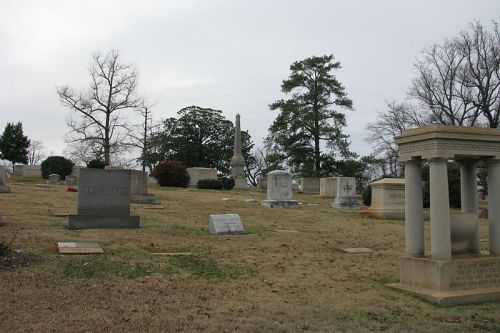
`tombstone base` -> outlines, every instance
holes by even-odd
[[[266,207],[271,208],[298,208],[299,205],[297,200],[262,200],[260,205]]]
[[[340,209],[359,209],[359,203],[357,197],[354,196],[350,197],[341,197],[337,196],[331,205],[333,208]]]
[[[10,193],[11,191],[9,186],[4,185],[0,185],[0,193]]]
[[[237,178],[236,177],[235,182],[233,189],[242,190],[246,190],[250,189],[248,187],[245,179]]]
[[[151,194],[146,194],[148,195],[131,195],[130,200],[131,203],[146,204],[154,204],[155,202],[155,196]]]
[[[450,261],[441,261],[424,258],[400,257],[400,283],[389,284],[388,287],[406,292],[441,306],[451,306],[483,302],[500,301],[500,257],[475,255],[455,257]]]
[[[113,216],[91,215],[82,215],[70,214],[68,217],[68,229],[102,229],[100,228],[109,229],[134,228],[140,228],[140,217],[135,215],[127,216]]]

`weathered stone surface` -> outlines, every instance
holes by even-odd
[[[356,195],[356,182],[354,177],[337,177],[337,194],[332,204],[332,208],[343,209],[355,209],[359,208],[359,204],[358,199]]]
[[[60,175],[58,174],[50,174],[48,177],[48,183],[51,184],[59,184],[60,180]]]
[[[10,193],[10,188],[11,187],[7,186],[7,170],[1,166],[0,167],[0,193]]]
[[[261,201],[261,205],[265,207],[272,208],[278,207],[283,208],[298,208],[298,201],[292,199],[293,195],[292,186],[292,176],[290,172],[282,170],[276,170],[271,172],[267,176],[267,200]]]
[[[235,121],[235,137],[233,155],[230,163],[231,167],[231,175],[235,182],[233,189],[248,189],[246,179],[244,173],[245,161],[242,154],[241,147],[241,140],[240,119],[240,115],[237,113]]]
[[[316,194],[320,193],[320,178],[301,178],[301,182],[302,190],[303,193]]]
[[[42,177],[41,169],[41,165],[14,165],[14,175],[18,176],[33,177]]]
[[[404,220],[405,200],[405,180],[398,178],[383,178],[369,184],[372,193],[371,200],[372,198],[371,205],[368,210],[360,212],[363,215],[378,218],[387,219]]]
[[[426,258],[400,257],[400,283],[388,285],[391,287],[407,292],[442,306],[449,306],[487,301],[500,301],[500,258],[495,256],[464,256],[455,258],[450,261],[439,261]]]
[[[60,254],[100,254],[104,253],[103,249],[96,243],[86,243],[66,242],[58,242],[58,250]]]
[[[213,168],[192,167],[194,168],[187,168],[187,170],[190,176],[188,187],[192,188],[196,188],[197,186],[198,181],[204,179],[217,179],[217,170]]]
[[[259,189],[263,190],[267,190],[267,177],[260,177],[258,181],[258,185]]]
[[[214,234],[242,234],[245,232],[239,214],[221,214],[219,215],[209,215],[209,233]]]
[[[147,195],[148,193],[148,175],[146,172],[135,170],[131,170],[131,187],[130,191],[131,195]]]
[[[80,184],[78,194],[78,206],[77,215],[69,215],[69,229],[106,228],[138,228],[140,219],[139,216],[130,216],[130,170],[106,170],[82,168],[80,171]]]
[[[337,193],[337,177],[326,177],[320,179],[320,196],[324,197],[328,197],[335,198]]]

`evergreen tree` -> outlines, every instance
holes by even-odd
[[[342,85],[331,72],[340,68],[340,62],[333,62],[333,55],[327,55],[320,57],[314,56],[294,63],[290,66],[291,74],[281,85],[281,90],[286,94],[292,94],[288,100],[278,100],[270,105],[270,110],[280,110],[279,114],[269,129],[270,133],[266,141],[269,146],[277,146],[281,156],[294,171],[306,176],[313,176],[320,177],[322,173],[321,167],[324,156],[334,156],[336,151],[343,157],[351,157],[348,147],[347,135],[342,132],[342,128],[346,126],[346,119],[344,114],[337,111],[338,108],[345,109],[352,109],[352,101],[348,99]],[[321,153],[322,142],[329,150],[329,154],[325,155]]]
[[[30,145],[30,141],[27,137],[23,135],[22,123],[20,121],[16,124],[7,123],[7,124],[1,137],[0,138],[0,158],[6,160],[11,161],[14,167],[14,163],[27,163],[28,148]]]

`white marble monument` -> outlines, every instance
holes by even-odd
[[[302,190],[303,193],[315,194],[319,194],[320,192],[320,178],[301,178],[301,182]]]
[[[400,258],[400,283],[388,285],[407,292],[443,306],[500,300],[500,204],[500,131],[497,129],[435,125],[406,131],[395,140],[400,148],[400,160],[405,163],[405,219],[406,255]],[[480,242],[476,172],[476,163],[482,160],[486,162],[488,175],[488,190],[489,255],[485,255],[480,253]],[[421,165],[423,159],[428,161],[430,172],[430,253],[426,255],[424,244],[424,234]],[[456,160],[460,166],[461,190],[461,212],[452,214],[449,203],[447,165],[448,160]]]
[[[293,200],[292,179],[292,175],[290,172],[282,170],[275,170],[267,174],[267,200],[260,201],[262,206],[272,208],[276,207],[285,208],[298,208],[298,200]]]
[[[336,197],[337,189],[337,177],[325,177],[320,179],[320,196],[323,197],[327,197],[334,198]]]

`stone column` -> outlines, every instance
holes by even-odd
[[[500,184],[500,160],[492,160],[487,162],[488,184],[488,211],[489,233],[489,250],[491,255],[500,255]]]
[[[440,158],[428,159],[430,170],[430,207],[431,229],[431,256],[433,260],[438,260],[447,261],[451,260],[451,241],[450,218],[449,198],[448,187],[447,160]]]
[[[231,167],[231,173],[233,178],[235,182],[234,189],[247,189],[246,180],[244,174],[245,161],[242,155],[241,140],[240,120],[240,116],[241,115],[237,114],[235,124],[235,136],[234,145],[233,156],[230,163]]]
[[[478,214],[478,199],[477,184],[476,165],[476,161],[472,160],[462,160],[458,161],[460,168],[461,197],[461,213],[471,213]],[[479,223],[469,242],[469,250],[473,253],[480,254],[480,240]]]
[[[469,160],[465,160],[461,161],[458,161],[460,168],[461,195],[461,213],[478,213],[478,196],[477,192],[476,169],[475,161]]]
[[[406,255],[412,257],[419,257],[424,256],[424,235],[423,212],[423,204],[422,183],[420,163],[420,160],[410,160],[405,162],[405,223]]]

